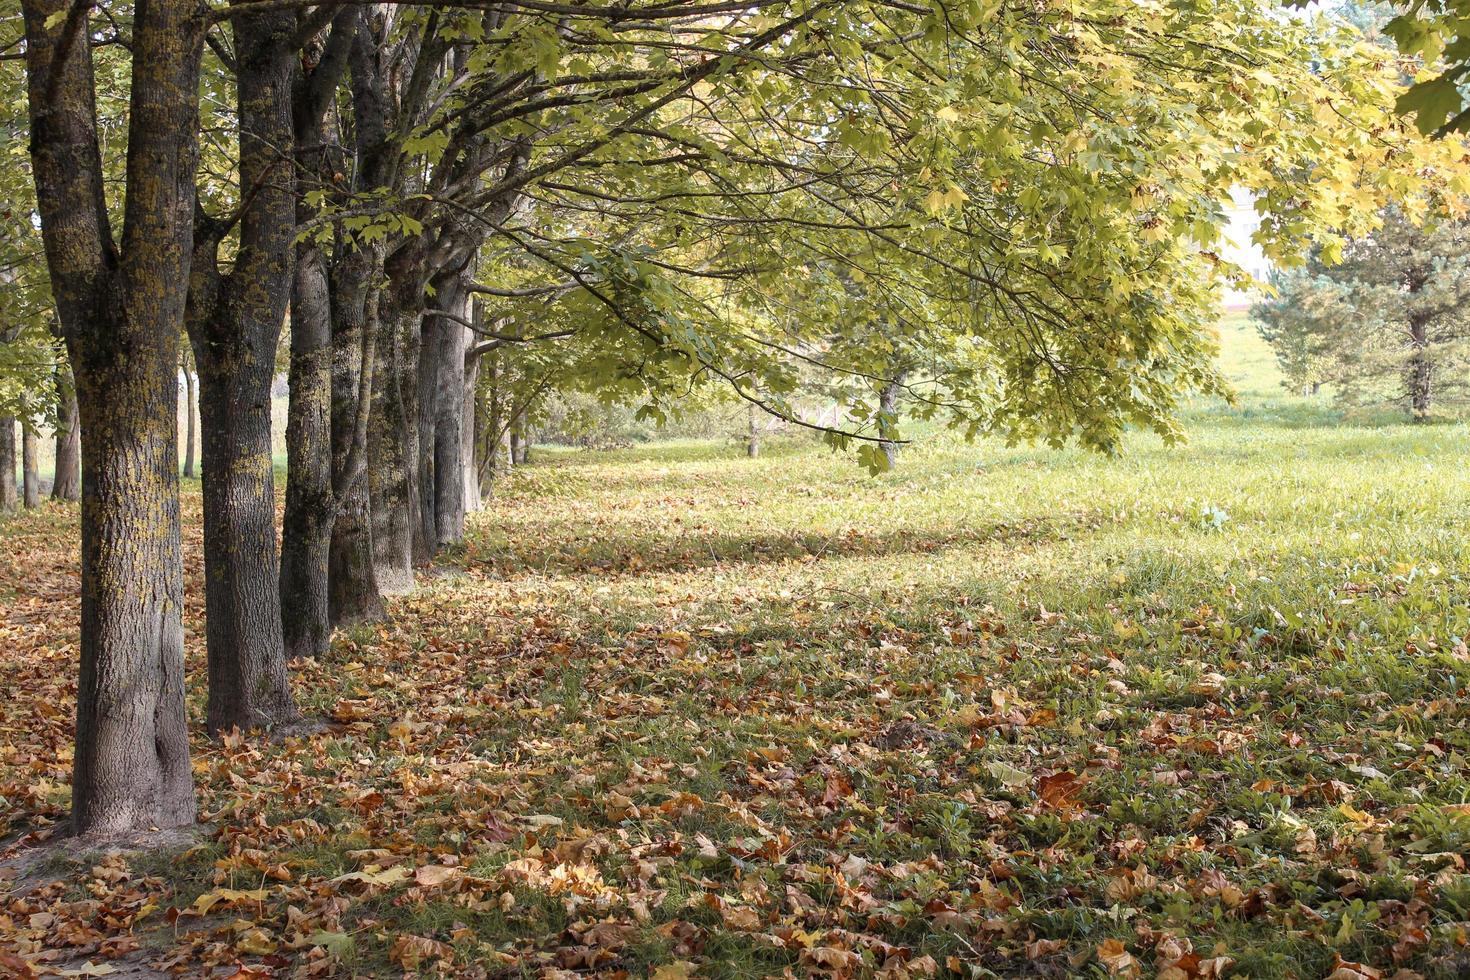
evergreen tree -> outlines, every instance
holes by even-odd
[[[1470,226],[1460,222],[1439,221],[1417,225],[1397,209],[1388,209],[1378,230],[1345,243],[1339,264],[1329,264],[1317,253],[1304,269],[1285,274],[1277,281],[1278,297],[1253,309],[1263,337],[1271,342],[1291,386],[1311,389],[1330,382],[1343,402],[1354,405],[1400,403],[1415,421],[1427,420],[1433,412],[1463,404],[1466,396],[1465,374],[1470,365],[1470,314],[1464,307],[1470,296]]]

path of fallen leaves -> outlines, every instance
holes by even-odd
[[[12,881],[0,917],[0,976],[103,976],[127,963],[170,974],[246,977],[394,976],[889,976],[1329,976],[1335,979],[1467,974],[1470,906],[1462,651],[1444,651],[1419,687],[1383,694],[1319,680],[1299,651],[1240,635],[1224,612],[1203,603],[1177,625],[1193,667],[1178,674],[1178,651],[1134,665],[1123,644],[1148,629],[1145,616],[1105,637],[1042,607],[1007,615],[961,596],[902,611],[834,600],[834,593],[744,591],[724,555],[688,553],[633,625],[613,615],[618,588],[644,574],[648,555],[587,562],[574,592],[564,578],[509,574],[502,558],[472,549],[393,607],[393,622],[340,638],[328,660],[294,665],[295,688],[326,730],[278,742],[240,736],[194,743],[204,834],[185,849],[75,856],[64,849]],[[0,572],[0,653],[7,682],[0,708],[0,827],[13,853],[43,844],[67,808],[77,615],[74,511],[52,508],[10,522]],[[203,665],[197,496],[186,497],[191,682],[197,722]],[[844,548],[830,542],[788,561],[793,582]],[[728,623],[704,614],[713,573],[736,611]]]

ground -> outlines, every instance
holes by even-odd
[[[717,977],[783,975],[1450,977],[1470,974],[1470,652],[1467,429],[1457,425],[1347,424],[1325,403],[1287,395],[1248,325],[1224,324],[1225,358],[1241,402],[1192,404],[1183,447],[1139,435],[1118,458],[932,437],[905,451],[897,472],[874,478],[804,439],[773,443],[754,461],[734,443],[664,444],[604,454],[548,451],[508,480],[461,548],[424,576],[420,592],[394,602],[392,623],[339,636],[328,659],[294,667],[298,696],[326,730],[282,742],[202,736],[202,603],[197,488],[186,495],[191,685],[203,830],[194,844],[96,856],[53,847],[13,875],[0,924],[0,971],[99,970],[113,963],[235,976],[566,975]],[[0,706],[0,834],[27,847],[65,814],[76,636],[75,512],[59,506],[10,521],[0,562],[0,653],[9,682]]]

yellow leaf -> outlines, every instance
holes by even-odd
[[[1138,962],[1127,950],[1123,943],[1117,939],[1107,939],[1097,949],[1098,960],[1114,975],[1135,976],[1140,972],[1140,966]]]
[[[259,927],[253,927],[244,932],[234,943],[235,947],[239,950],[246,953],[263,956],[276,953],[278,946],[267,931]]]
[[[437,887],[460,876],[463,870],[458,868],[435,864],[418,868],[414,875],[416,884],[423,887]]]
[[[199,896],[187,911],[191,914],[203,916],[218,907],[232,906],[245,902],[260,902],[265,900],[267,893],[265,889],[243,890],[224,888],[217,888]]]

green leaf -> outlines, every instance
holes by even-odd
[[[1397,98],[1396,109],[1403,114],[1414,113],[1416,125],[1421,133],[1427,134],[1439,130],[1450,116],[1459,112],[1463,103],[1461,92],[1453,80],[1442,76],[1429,81],[1417,83]]]

